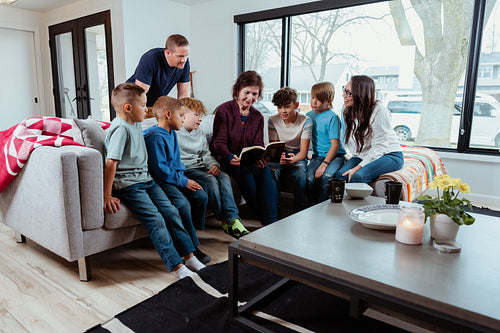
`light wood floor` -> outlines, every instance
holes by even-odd
[[[0,222],[0,332],[65,332],[81,332],[111,318],[122,311],[157,293],[175,281],[175,276],[166,269],[150,240],[146,238],[90,257],[93,279],[88,282],[79,282],[77,262],[70,263],[28,239],[26,243],[16,243],[15,232]],[[227,246],[235,240],[223,232],[219,223],[213,217],[207,219],[207,229],[198,232],[201,249],[212,257],[211,265],[227,260]],[[251,229],[257,229],[261,224],[254,220],[245,219],[245,224]]]

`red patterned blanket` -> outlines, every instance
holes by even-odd
[[[70,119],[64,119],[52,117],[31,117],[12,127],[7,130],[0,132],[0,155],[1,159],[0,166],[0,193],[4,190],[21,170],[28,159],[33,149],[43,146],[52,146],[59,147],[65,145],[83,145],[74,141],[73,130],[74,122]]]
[[[376,180],[385,179],[403,182],[402,200],[411,202],[426,191],[435,176],[447,174],[447,172],[441,159],[436,152],[428,148],[412,146],[402,146],[405,161],[403,168],[397,171],[382,175]]]

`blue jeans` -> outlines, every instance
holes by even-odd
[[[246,166],[242,167],[238,166],[229,165],[227,169],[228,173],[234,178],[238,184],[245,201],[248,203],[252,210],[256,212],[258,218],[263,225],[267,225],[278,220],[278,208],[277,210],[278,193],[270,171],[269,167],[262,168],[258,168],[254,165]]]
[[[170,271],[183,262],[179,255],[184,256],[194,251],[198,243],[194,244],[190,236],[183,226],[177,211],[163,191],[154,181],[143,183],[138,183],[119,190],[113,191],[113,195],[122,201],[136,216],[147,229],[150,237],[162,260]]]
[[[188,178],[193,180],[200,184],[208,195],[208,204],[215,216],[217,220],[222,221],[230,222],[235,219],[239,219],[239,212],[235,202],[230,178],[227,174],[221,171],[219,175],[215,176],[207,173],[208,169],[204,168],[202,169],[186,169],[185,174]],[[203,209],[203,214],[205,214],[205,206]]]
[[[194,226],[194,221],[192,217],[192,207],[189,201],[184,194],[184,190],[175,185],[169,184],[163,184],[159,186],[163,189],[163,190],[172,203],[173,207],[176,209],[184,227],[189,234],[194,243],[198,246],[198,241],[196,233]],[[197,222],[204,224],[204,215],[202,218],[202,222]],[[202,204],[205,205],[206,201]],[[200,190],[198,192],[204,192]]]
[[[401,169],[404,163],[403,153],[399,151],[386,154],[364,166],[352,175],[350,182],[355,183],[369,183],[383,174]],[[344,178],[347,182],[347,176],[342,176],[343,173],[359,164],[363,160],[358,157],[351,157],[334,176],[337,178]]]
[[[325,157],[321,157],[314,155],[310,161],[308,166],[307,177],[307,184],[309,201],[309,205],[311,206],[319,202],[321,202],[329,198],[330,192],[329,180],[333,178],[336,172],[341,168],[344,163],[344,154],[337,154],[333,160],[329,163],[322,177],[320,178],[315,178],[315,173],[318,168],[322,163]]]
[[[306,208],[307,198],[306,194],[307,184],[307,160],[302,160],[289,165],[274,163],[268,163],[273,175],[276,182],[278,191],[280,190],[281,176],[284,174],[289,173],[293,184],[294,197],[293,204],[293,208],[294,212],[300,211]]]

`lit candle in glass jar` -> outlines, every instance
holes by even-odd
[[[422,244],[424,224],[424,218],[425,216],[422,207],[407,207],[401,206],[398,212],[398,222],[397,222],[395,239],[400,242],[406,244],[413,245],[417,245]]]

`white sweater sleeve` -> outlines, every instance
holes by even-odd
[[[362,156],[360,156],[362,159],[360,166],[364,167],[364,166],[388,153],[401,150],[400,146],[391,124],[391,115],[389,110],[384,106],[378,103],[371,117],[371,123],[372,131],[369,142],[364,142],[368,144],[367,148]]]

